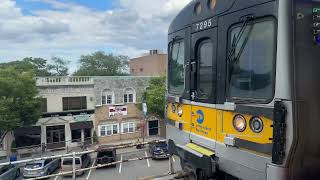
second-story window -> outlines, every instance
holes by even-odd
[[[124,103],[135,103],[135,93],[133,89],[131,88],[127,88],[126,90],[125,88],[124,95]]]
[[[63,111],[78,110],[83,110],[87,109],[87,101],[86,96],[82,96],[84,97],[63,97]]]
[[[102,105],[106,105],[113,104],[113,99],[114,99],[113,97],[114,95],[112,91],[110,90],[104,90],[102,94],[102,98],[101,102],[102,100]]]

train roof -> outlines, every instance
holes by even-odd
[[[193,0],[179,12],[170,25],[168,32],[170,34],[176,32],[185,28],[189,26],[194,23],[210,18],[221,15],[229,13],[257,5],[272,1],[277,1],[275,0],[216,0],[216,5],[214,9],[210,9],[209,4],[209,0]],[[197,4],[199,4],[200,3],[202,7],[202,9],[201,13],[197,14],[195,12],[195,8]]]

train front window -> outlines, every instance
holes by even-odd
[[[184,89],[184,79],[185,75],[184,70],[184,55],[185,53],[184,42],[183,40],[179,40],[172,43],[171,42],[170,49],[171,49],[169,59],[169,68],[168,87],[169,93],[181,95],[183,93]]]
[[[256,100],[265,102],[272,99],[274,90],[274,71],[275,67],[274,64],[276,46],[275,45],[275,21],[264,21],[262,22],[257,22],[253,24],[249,24],[243,29],[243,33],[240,37],[238,42],[235,47],[234,55],[229,62],[229,96],[233,101],[250,100]],[[242,28],[238,26],[233,28],[229,34],[230,44],[234,43],[234,39],[239,33]]]

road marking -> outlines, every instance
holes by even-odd
[[[121,173],[122,167],[122,162],[121,162],[119,168],[119,173]],[[123,161],[122,160],[122,155],[121,153],[121,157],[120,161]]]
[[[172,159],[174,163],[175,161],[174,156],[172,156]]]
[[[91,168],[86,179],[87,180],[89,180],[92,170]],[[94,167],[95,166],[96,158],[93,162],[92,167]]]
[[[149,159],[145,159],[147,160],[148,167],[150,167]],[[145,156],[148,157],[148,155],[146,151],[145,152]]]
[[[55,180],[58,180],[59,176],[57,176],[53,179]],[[60,171],[58,174],[61,173]]]

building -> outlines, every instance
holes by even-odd
[[[94,128],[93,124],[94,120],[95,99],[94,90],[94,82],[92,77],[40,77],[35,80],[39,91],[39,97],[42,101],[42,116],[34,126],[30,127],[15,129],[14,134],[17,148],[19,149],[20,153],[27,153],[31,148],[39,147],[47,149],[51,149],[70,148],[78,146],[84,143],[92,143],[92,140]]]
[[[26,156],[30,155],[36,151],[62,149],[67,149],[86,144],[92,144],[96,136],[99,143],[103,144],[123,140],[127,140],[155,135],[165,136],[163,121],[152,115],[144,117],[140,109],[143,94],[148,86],[151,76],[123,76],[119,77],[113,76],[108,77],[37,77],[36,82],[42,104],[41,108],[42,112],[42,116],[34,126],[19,128],[14,131],[7,134],[0,150],[0,161],[10,150],[11,144],[14,139],[20,155]]]
[[[167,58],[168,58],[167,54],[162,54],[157,51],[159,50],[150,50],[149,54],[145,55],[144,56],[132,59],[129,61],[130,75],[135,76],[159,76],[166,75],[167,71]]]
[[[139,107],[142,101],[142,96],[146,88],[147,88],[150,77],[133,76],[129,77],[110,77],[108,78],[104,77],[95,79],[95,93],[96,97],[101,97],[96,99],[97,106],[95,112],[95,125],[99,143],[103,144],[116,141],[140,138],[144,136],[155,135],[163,135],[159,129],[159,119],[154,118],[150,121],[144,117]],[[152,125],[153,129],[151,133],[149,131],[149,122],[153,123]]]

